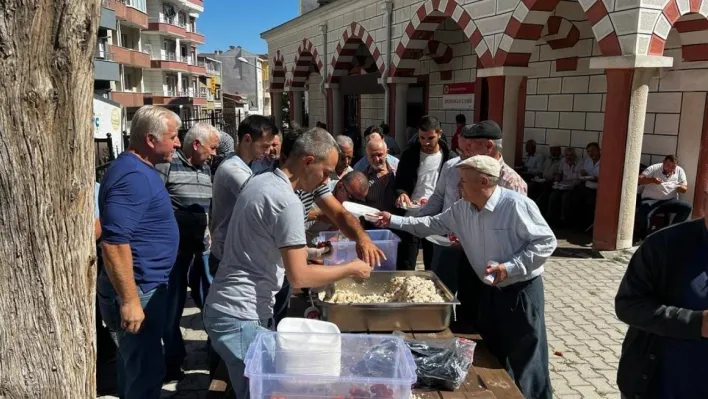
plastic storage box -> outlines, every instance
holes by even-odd
[[[267,331],[258,334],[248,350],[245,360],[245,376],[249,378],[250,394],[251,399],[307,399],[318,398],[329,399],[344,398],[371,399],[380,398],[409,399],[411,392],[411,387],[416,381],[416,365],[409,349],[400,337],[388,335],[287,333]]]
[[[356,243],[348,239],[338,231],[333,232],[321,232],[318,237],[317,241],[329,241],[332,245],[332,253],[328,256],[324,258],[324,265],[337,265],[349,262],[357,258]],[[398,236],[389,230],[381,229],[383,230],[365,230],[376,246],[382,250],[386,256],[386,260],[382,261],[381,267],[374,270],[388,271],[392,271],[396,270],[397,254],[397,250],[400,240]]]

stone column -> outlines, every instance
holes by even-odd
[[[489,98],[488,104],[489,108],[488,117],[499,124],[503,131],[502,148],[502,154],[506,163],[513,166],[521,161],[521,153],[524,135],[523,126],[526,94],[525,87],[526,78],[531,72],[530,68],[522,67],[495,67],[493,68],[477,69],[477,78],[487,78]]]
[[[603,135],[601,144],[602,156],[598,186],[593,239],[594,247],[599,250],[614,250],[630,248],[633,243],[633,237],[639,169],[650,79],[658,74],[660,68],[673,66],[673,58],[658,56],[617,56],[593,58],[590,62],[590,69],[605,69],[607,88]]]
[[[292,112],[291,112],[293,120],[302,126],[303,122],[303,98],[304,88],[296,87],[291,87],[291,103],[290,105]]]
[[[328,126],[330,132],[335,136],[343,133],[342,108],[342,101],[339,85],[335,83],[330,83],[325,85],[328,93],[328,111],[331,122],[331,126]]]
[[[282,91],[270,90],[271,102],[271,113],[273,116],[276,125],[280,130],[283,126],[282,103]]]
[[[417,82],[417,78],[405,77],[392,77],[386,79],[386,83],[384,83],[379,79],[380,84],[387,84],[389,89],[389,104],[386,105],[390,111],[389,120],[389,125],[390,131],[394,133],[394,136],[399,147],[405,148],[408,138],[406,137],[407,119],[407,93],[410,84]]]

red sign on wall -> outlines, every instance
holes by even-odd
[[[451,109],[464,110],[473,108],[474,104],[474,91],[475,83],[456,83],[454,84],[445,84],[443,87],[443,96],[442,109]]]
[[[467,82],[468,83],[463,83],[445,84],[443,87],[443,94],[446,95],[471,94],[474,94],[475,90],[475,83],[471,83]]]

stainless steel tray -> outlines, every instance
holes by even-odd
[[[336,283],[329,289],[324,298],[320,296],[316,302],[316,306],[320,308],[322,318],[337,325],[342,332],[389,332],[397,330],[404,331],[441,331],[448,328],[453,314],[453,307],[460,303],[450,291],[432,271],[381,271],[372,273],[370,279],[360,285],[350,279],[345,279]],[[432,280],[440,291],[445,302],[416,304],[412,303],[350,304],[335,304],[322,300],[328,298],[339,288],[345,287],[355,292],[363,294],[381,292],[393,277],[416,276]]]

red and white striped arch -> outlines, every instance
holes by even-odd
[[[409,77],[413,75],[418,64],[418,59],[425,53],[429,43],[440,23],[450,17],[462,30],[478,56],[483,66],[491,66],[492,58],[489,48],[481,33],[467,11],[454,0],[428,0],[418,8],[407,26],[401,39],[395,50],[389,76],[394,77]]]
[[[352,22],[344,31],[337,46],[331,62],[331,68],[328,74],[328,83],[337,83],[342,76],[347,76],[350,70],[354,67],[356,62],[368,73],[383,72],[385,67],[384,61],[380,51],[377,47],[374,39],[365,28],[356,22]],[[362,63],[363,60],[357,57],[357,52],[361,44],[366,48],[371,56],[371,60],[367,60]]]
[[[651,37],[648,53],[650,55],[663,55],[667,37],[672,27],[678,31],[681,41],[682,57],[684,61],[704,61],[708,60],[708,13],[708,0],[688,0],[684,1],[670,0],[657,20]]]
[[[271,69],[272,73],[270,84],[270,91],[272,92],[283,91],[285,86],[286,80],[286,70],[284,58],[280,50],[277,50],[275,55],[273,59],[273,65]]]
[[[304,87],[310,75],[313,64],[319,73],[322,69],[323,64],[318,54],[317,48],[313,45],[309,39],[304,38],[298,48],[291,70],[291,87]]]
[[[440,65],[449,63],[452,59],[454,55],[451,47],[446,44],[436,40],[429,40],[427,47],[427,53],[433,61]]]
[[[534,47],[544,31],[545,27],[559,0],[521,0],[517,6],[510,19],[494,56],[494,66],[527,66]],[[602,0],[590,1],[592,2],[580,2],[591,26],[603,56],[621,55],[621,48],[611,20]],[[553,24],[560,22],[556,19]]]
[[[550,16],[542,32],[542,39],[554,50],[572,48],[579,41],[580,35],[579,29],[570,21],[560,16]]]

